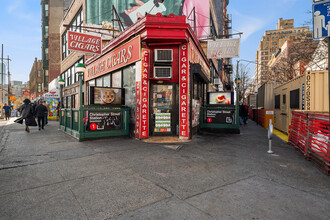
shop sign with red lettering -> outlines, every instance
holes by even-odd
[[[148,49],[144,49],[143,47],[142,52],[142,60],[141,86],[141,104],[140,108],[141,112],[141,116],[140,121],[141,121],[140,126],[140,137],[143,138],[148,138],[149,136],[149,106],[149,81],[150,61],[150,50]]]
[[[87,34],[69,31],[68,32],[68,49],[71,50],[83,52],[87,53],[100,54],[101,54],[101,48],[102,50],[101,41],[101,37]]]
[[[88,65],[85,72],[84,79],[87,81],[94,78],[110,72],[130,64],[137,61],[141,59],[141,43],[140,36],[137,36],[130,41],[120,46],[104,55],[99,59]]]
[[[190,127],[189,129],[190,121],[190,116],[189,118],[190,112],[189,113],[190,105],[190,80],[188,56],[188,44],[183,44],[180,48],[180,67],[179,71],[180,71],[179,75],[180,79],[179,81],[180,87],[180,96],[179,101],[180,99],[179,108],[180,106],[179,125],[179,137],[183,139],[189,139],[190,137]]]
[[[140,138],[140,114],[141,110],[140,106],[141,98],[141,89],[140,87],[141,83],[142,82],[138,81],[136,83],[136,98],[135,115],[135,136],[136,138]]]

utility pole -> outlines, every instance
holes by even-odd
[[[1,64],[2,62],[1,66],[2,64],[1,79],[1,105],[3,105],[3,94],[4,90],[3,86],[4,88],[3,82],[4,84],[4,70],[3,55],[3,43],[2,45],[2,54],[1,58],[2,60]]]
[[[12,107],[11,106],[10,96],[11,94],[10,89],[11,85],[10,78],[9,63],[9,61],[12,61],[9,59],[9,55],[7,59],[8,63],[8,106]]]

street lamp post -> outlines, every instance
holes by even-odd
[[[80,139],[82,137],[83,129],[83,109],[82,102],[83,104],[82,89],[82,85],[83,77],[85,70],[86,69],[84,64],[82,63],[78,63],[76,67],[76,73],[78,73],[79,81],[80,88],[79,93],[80,100],[79,105],[79,120],[78,125]]]
[[[63,96],[62,91],[63,93],[63,87],[65,84],[65,83],[64,79],[60,78],[58,82],[60,86],[60,108],[62,108],[63,104]]]
[[[65,83],[64,79],[60,78],[58,81],[58,82],[60,86],[60,101],[59,112],[60,124],[61,126],[61,119],[62,111],[61,111],[63,104],[63,96],[62,91],[63,93],[63,87]]]

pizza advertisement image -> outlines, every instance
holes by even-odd
[[[125,101],[124,100],[124,89],[120,88],[113,88],[95,87],[91,87],[90,90],[90,104],[109,105],[123,105]]]

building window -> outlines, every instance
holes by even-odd
[[[45,27],[45,37],[48,37],[49,33],[49,29],[48,25],[46,26]]]
[[[38,83],[37,86],[38,93],[42,92],[41,91],[41,83]]]
[[[82,32],[83,18],[83,13],[81,8],[77,13],[73,20],[71,21],[70,26],[68,30],[78,32]],[[67,31],[65,31],[62,36],[62,60],[64,60],[70,53],[70,52],[67,48],[68,35]]]
[[[49,53],[49,48],[45,48],[45,57],[47,61],[49,59],[48,54],[49,56],[48,51]]]
[[[48,4],[45,4],[45,16],[48,17]]]

